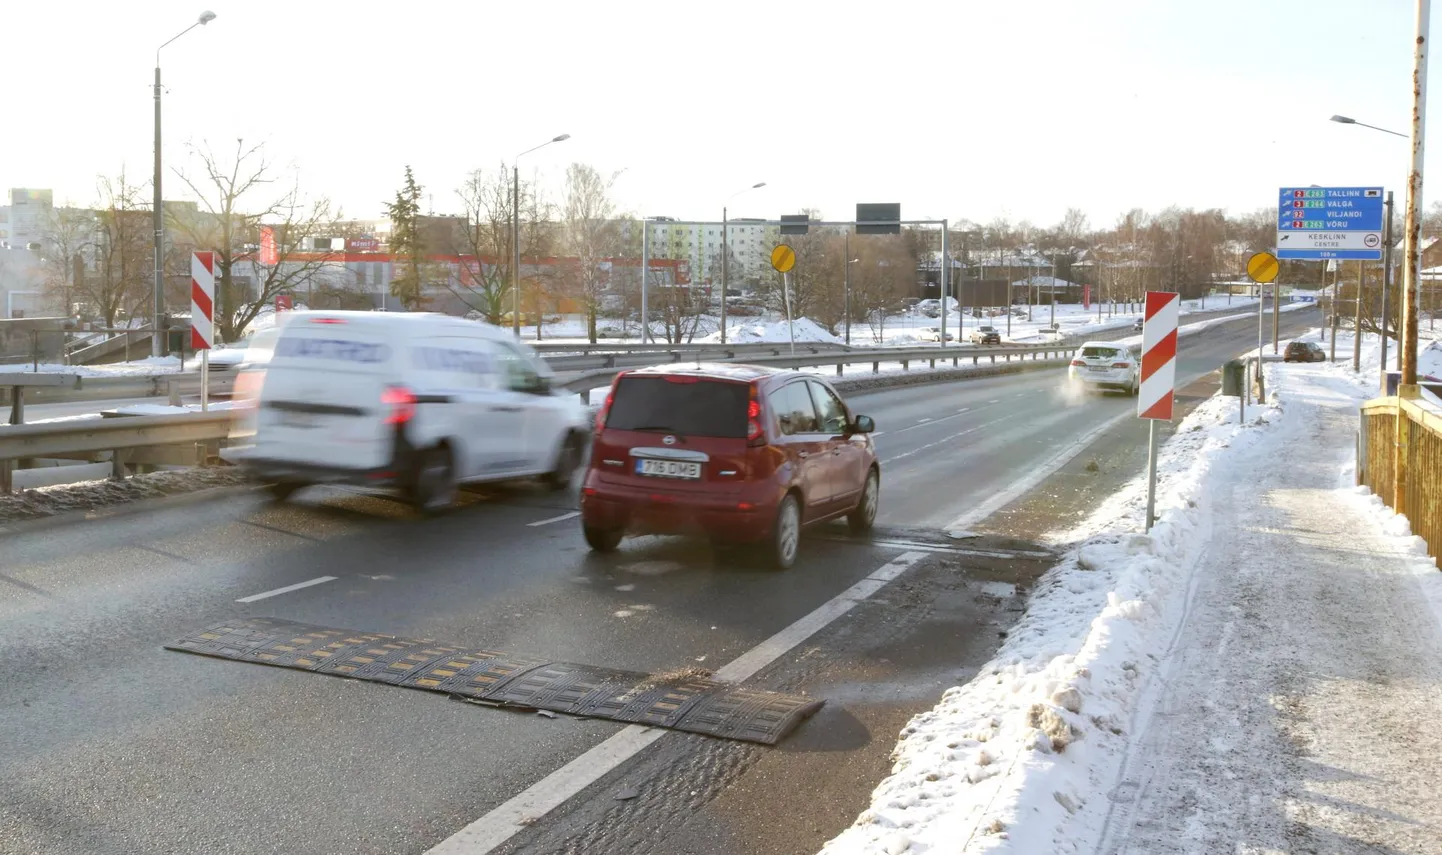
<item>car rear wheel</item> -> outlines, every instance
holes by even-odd
[[[412,501],[418,509],[427,514],[439,513],[453,505],[457,489],[451,453],[444,447],[435,447],[424,452],[417,462],[412,485]]]
[[[879,473],[873,468],[869,473],[860,499],[857,506],[848,516],[848,522],[851,532],[860,534],[871,530],[874,524],[879,505]]]
[[[791,568],[795,563],[799,549],[801,525],[800,505],[795,494],[787,494],[779,504],[769,543],[767,559],[773,569],[784,570]]]
[[[305,485],[294,482],[276,482],[266,486],[266,491],[275,502],[285,502],[296,492]]]
[[[619,529],[602,528],[583,524],[583,535],[589,547],[596,552],[607,553],[615,551],[619,546],[623,538],[624,532]]]

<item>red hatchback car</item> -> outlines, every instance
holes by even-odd
[[[853,415],[828,383],[814,376],[756,366],[715,364],[693,367],[663,366],[627,371],[617,377],[597,419],[591,459],[581,494],[582,523],[587,542],[595,551],[613,551],[626,534],[704,534],[718,542],[763,543],[770,561],[781,570],[795,563],[802,526],[846,516],[853,531],[866,531],[875,521],[879,499],[879,465],[870,434],[875,428],[871,418]]]

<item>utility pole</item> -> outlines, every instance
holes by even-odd
[[[643,344],[649,343],[650,338],[649,329],[648,296],[649,264],[649,221],[644,215],[641,219],[642,237],[641,282],[641,338]]]
[[[1420,230],[1422,217],[1422,200],[1427,72],[1427,51],[1430,22],[1430,0],[1418,0],[1413,83],[1412,157],[1405,214],[1406,268],[1402,303],[1401,386],[1414,386],[1417,380],[1418,297],[1421,260]],[[1398,447],[1395,511],[1402,514],[1405,491],[1405,469],[1401,464],[1404,456],[1404,443]],[[1398,418],[1399,428],[1406,419]],[[1406,435],[1400,435],[1398,440],[1406,440]]]

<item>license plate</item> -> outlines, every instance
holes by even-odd
[[[1109,370],[1106,366],[1089,366],[1089,371],[1105,371]]]
[[[636,461],[636,470],[638,474],[644,476],[682,479],[699,479],[701,475],[701,463],[648,459],[641,459]]]

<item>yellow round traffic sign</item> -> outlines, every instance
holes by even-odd
[[[775,247],[772,252],[770,261],[774,269],[783,273],[789,272],[795,266],[796,256],[794,250],[790,247],[783,244]]]
[[[1270,283],[1277,277],[1280,267],[1278,259],[1272,254],[1268,252],[1260,252],[1251,256],[1247,263],[1247,274],[1254,281],[1260,283]]]

